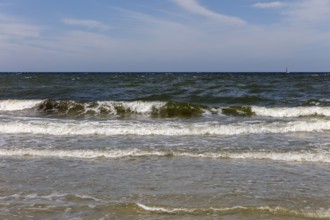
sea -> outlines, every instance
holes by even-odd
[[[172,72],[150,73],[0,73],[0,220],[43,219],[104,220],[109,219],[178,220],[259,220],[330,219],[330,73],[178,73]]]

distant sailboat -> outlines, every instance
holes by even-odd
[[[286,73],[290,73],[287,67],[286,68]]]

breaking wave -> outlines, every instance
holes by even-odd
[[[330,163],[330,152],[310,152],[306,151],[294,152],[274,152],[254,151],[232,152],[228,151],[218,152],[206,152],[198,153],[194,152],[172,151],[150,150],[143,150],[135,148],[124,150],[117,149],[109,150],[67,150],[45,149],[41,150],[37,149],[0,149],[0,156],[5,157],[30,157],[61,158],[84,159],[96,159],[101,158],[108,159],[112,159],[130,157],[180,157],[195,158],[218,159],[248,160],[267,160],[293,162],[311,162]]]
[[[37,107],[41,102],[42,104],[43,100],[0,100],[0,111],[17,111],[27,109],[31,109]]]
[[[141,101],[100,101],[92,103],[81,103],[73,101],[58,101],[46,100],[39,104],[39,110],[46,112],[56,112],[61,114],[78,116],[83,115],[91,115],[110,116],[108,115],[123,116],[136,114],[149,115],[155,117],[185,117],[198,116],[205,112],[206,108],[202,106],[189,103],[169,102],[163,102],[155,101],[151,102]]]
[[[220,208],[211,207],[209,208],[176,208],[161,206],[156,206],[146,205],[139,203],[135,204],[142,210],[146,212],[149,212],[161,214],[184,215],[194,215],[217,214],[221,215],[230,214],[250,214],[254,215],[271,214],[277,216],[277,215],[282,216],[291,216],[308,218],[327,219],[330,217],[330,210],[294,210],[282,207],[274,206],[276,207],[268,206],[253,207],[239,206]]]
[[[248,106],[238,106],[214,107],[189,103],[156,101],[103,101],[91,102],[61,101],[56,101],[48,99],[44,100],[0,100],[0,111],[17,111],[29,109],[35,109],[36,111],[51,114],[73,117],[96,116],[102,117],[142,115],[154,117],[188,117],[201,116],[205,114],[217,114],[231,116],[251,117],[255,116],[260,117],[288,118],[321,116],[330,117],[330,107],[320,106],[282,107],[284,108],[276,107]]]
[[[302,107],[282,108],[274,108],[258,107],[254,106],[253,108],[252,106],[252,111],[258,116],[270,117],[283,118],[295,117],[314,116],[323,116],[330,117],[330,107],[319,107],[315,106],[307,107]]]
[[[0,101],[0,111],[16,111],[28,109],[34,109],[40,112],[74,117],[89,116],[102,116],[100,117],[114,116],[146,115],[154,117],[186,117],[199,116],[208,111],[209,107],[190,103],[171,102],[153,101],[100,101],[83,103],[85,102],[67,101],[56,101],[47,99],[45,100],[4,100]]]
[[[158,121],[159,123],[138,121],[123,121],[119,120],[103,121],[90,121],[84,120],[80,121],[70,120],[44,120],[19,120],[0,123],[0,133],[13,134],[21,133],[28,134],[32,134],[53,135],[57,136],[88,135],[110,136],[117,135],[137,135],[141,136],[148,135],[177,136],[212,136],[216,135],[225,136],[239,135],[258,134],[279,134],[301,132],[325,132],[330,130],[330,121],[326,120],[314,120],[283,122],[241,122],[229,124],[222,124],[218,122],[185,123],[181,122]]]

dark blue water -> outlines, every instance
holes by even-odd
[[[290,106],[313,105],[317,104],[324,105],[329,105],[328,99],[330,76],[328,73],[292,73],[288,74],[280,73],[25,73],[21,74],[11,73],[2,73],[0,76],[0,99],[15,99],[19,98],[30,99],[38,99],[71,100],[86,102],[99,101],[110,101],[108,100],[125,101],[141,100],[150,101],[169,101],[188,102],[213,106],[232,105],[284,106]]]

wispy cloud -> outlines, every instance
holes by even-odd
[[[264,9],[279,8],[286,6],[286,3],[277,1],[273,2],[269,2],[265,3],[259,2],[254,4],[253,7],[258,8]]]
[[[41,33],[42,28],[38,26],[30,24],[28,24],[15,17],[0,13],[0,35],[4,36],[11,38],[18,38],[35,37],[39,37]]]
[[[40,35],[40,28],[32,25],[15,23],[14,24],[10,23],[0,23],[0,35],[6,35],[12,37],[39,37]]]
[[[224,24],[233,25],[244,25],[246,22],[242,19],[237,17],[229,16],[214,12],[210,10],[199,4],[197,0],[174,0],[172,1],[186,10],[193,13],[204,16],[209,18],[214,19]]]
[[[175,7],[180,6],[179,14],[175,11],[165,8],[172,13],[149,13],[140,9],[128,8],[123,6],[124,9],[115,9],[115,20],[108,19],[117,27],[110,31],[104,31],[110,28],[107,24],[94,20],[64,19],[59,27],[43,24],[44,29],[38,25],[40,21],[35,24],[28,22],[29,18],[20,18],[14,15],[0,14],[0,66],[0,70],[41,71],[247,71],[280,70],[290,63],[295,66],[295,70],[308,71],[324,70],[329,67],[330,29],[328,24],[330,20],[330,0],[303,0],[285,1],[286,5],[279,10],[281,17],[270,25],[263,25],[248,23],[239,18],[220,14],[221,8],[209,10],[200,4],[205,1],[191,0],[171,0]],[[318,69],[312,69],[308,60],[313,60]],[[259,1],[265,4],[266,0],[248,0],[255,3]],[[74,28],[63,28],[64,23]],[[224,24],[214,28],[214,23]],[[244,8],[253,12],[253,7]]]
[[[103,31],[109,30],[110,28],[110,26],[103,23],[95,20],[81,19],[74,19],[66,18],[68,19],[64,19],[63,22],[65,24],[70,25],[83,27],[91,29],[97,29]]]

